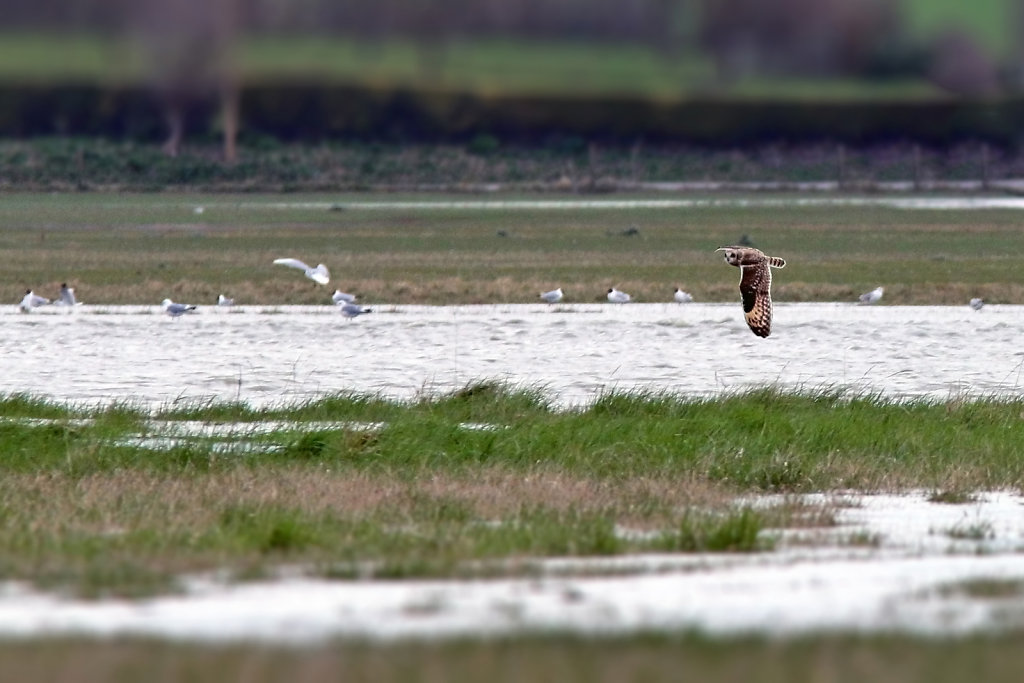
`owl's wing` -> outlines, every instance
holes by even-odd
[[[746,322],[754,334],[761,337],[770,336],[772,315],[772,303],[770,294],[771,278],[770,268],[767,263],[763,262],[757,265],[741,267],[741,273],[740,289]]]

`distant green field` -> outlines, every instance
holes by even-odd
[[[672,99],[708,89],[712,74],[711,62],[692,53],[684,59],[670,61],[648,46],[573,42],[533,42],[509,40],[465,40],[449,43],[445,50],[427,57],[410,41],[394,40],[383,43],[321,38],[253,37],[240,42],[237,63],[242,77],[249,82],[300,78],[393,87],[402,86],[510,94],[626,94]],[[116,83],[145,82],[150,72],[144,53],[129,41],[85,35],[55,36],[0,33],[0,81],[33,82],[74,81]],[[801,79],[763,78],[745,80],[720,94],[756,97],[810,97],[835,99],[868,98],[905,99],[937,94],[927,83],[914,81],[863,82],[851,79],[809,81]]]
[[[245,36],[237,52],[239,70],[247,81],[298,77],[391,86],[410,85],[421,87],[508,93],[627,93],[658,97],[674,97],[704,90],[713,79],[713,64],[694,50],[685,50],[680,58],[668,59],[653,46],[574,41],[503,39],[452,39],[443,50],[423,50],[410,40],[361,41],[343,37],[301,36]],[[0,32],[0,80],[50,81],[64,79],[109,82],[137,82],[146,78],[150,70],[137,43],[122,36],[32,34],[23,32]],[[968,4],[957,0],[904,0],[904,19],[911,37],[923,43],[952,28],[969,32],[995,57],[1006,58],[1013,53],[1016,22],[1011,0],[976,0]],[[926,83],[909,81],[870,83],[856,80],[810,81],[797,79],[759,78],[738,83],[725,93],[742,96],[852,98],[867,97],[904,98],[935,94]]]
[[[479,201],[481,197],[422,195],[215,195],[156,193],[152,194],[9,194],[0,203],[0,260],[0,293],[13,306],[27,287],[51,296],[64,280],[76,287],[81,301],[93,304],[156,304],[168,295],[177,300],[211,301],[223,290],[244,304],[323,304],[327,294],[271,262],[285,255],[330,266],[339,285],[377,304],[534,303],[538,292],[562,285],[569,302],[598,302],[612,284],[631,292],[638,301],[664,302],[679,285],[702,301],[737,301],[736,275],[713,251],[745,236],[769,253],[786,258],[790,264],[777,274],[772,290],[777,301],[849,301],[880,284],[886,285],[886,304],[963,304],[976,295],[992,303],[1024,304],[1024,285],[1012,264],[1024,247],[1019,211],[932,211],[850,206],[743,205],[654,208],[432,208],[401,202]],[[367,200],[399,203],[360,209]]]
[[[1013,41],[1021,39],[1019,35],[1019,25],[1014,16],[1016,0],[974,0],[970,3],[959,0],[903,0],[905,7],[905,18],[912,33],[923,40],[952,29],[965,31],[973,36],[995,56],[1006,57],[1013,48]]]

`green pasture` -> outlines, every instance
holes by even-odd
[[[347,38],[248,36],[239,42],[235,55],[236,70],[247,83],[299,79],[332,82],[479,92],[484,94],[625,95],[672,98],[700,93],[776,99],[788,97],[846,100],[853,99],[915,99],[941,94],[924,81],[909,80],[867,81],[855,79],[809,79],[774,77],[747,79],[723,88],[714,84],[712,61],[693,50],[684,51],[685,57],[670,59],[650,46],[566,41],[528,41],[509,39],[457,39],[446,43],[442,49],[425,50],[409,40],[393,39],[380,43]],[[99,82],[113,85],[146,82],[157,67],[136,42],[123,37],[77,34],[56,36],[18,32],[0,34],[0,82]]]
[[[758,205],[758,197],[714,196],[724,205],[671,208],[432,208],[431,202],[486,199],[476,195],[291,195],[109,194],[8,194],[0,202],[0,291],[12,306],[28,288],[52,297],[63,281],[76,288],[79,299],[88,304],[157,304],[165,298],[201,304],[212,302],[222,292],[247,305],[327,304],[334,287],[359,294],[364,302],[376,304],[535,303],[539,292],[562,286],[567,304],[600,302],[611,285],[630,292],[640,302],[668,302],[676,285],[692,293],[697,302],[738,301],[738,271],[725,265],[714,249],[747,239],[767,253],[787,259],[787,268],[776,272],[772,293],[777,302],[854,301],[859,294],[880,285],[886,286],[885,304],[964,304],[977,295],[994,304],[1024,304],[1024,284],[1012,264],[1024,247],[1020,213],[1012,210],[913,210],[851,206]],[[334,277],[328,287],[318,287],[294,270],[271,264],[279,256],[328,265]],[[397,202],[394,206],[359,208],[366,201]]]
[[[935,96],[940,93],[923,81],[884,81],[760,78],[747,79],[724,87],[714,84],[714,64],[690,43],[673,58],[649,45],[504,38],[451,38],[440,48],[398,38],[371,41],[335,36],[244,35],[235,52],[236,69],[247,82],[304,79],[367,84],[385,87],[408,87],[511,94],[574,94],[582,96],[617,93],[668,99],[705,92],[751,98],[870,99],[900,100]],[[0,82],[36,82],[74,81],[116,84],[145,82],[157,68],[136,39],[121,34],[53,33],[0,31]],[[905,0],[902,13],[912,40],[924,43],[953,28],[970,34],[995,58],[1004,59],[1012,55],[1017,39],[1012,29],[1018,25],[1011,0],[977,0],[969,4],[950,0]]]
[[[1014,15],[1018,11],[1015,0],[977,0],[968,4],[957,0],[903,0],[905,20],[913,35],[923,39],[954,30],[962,31],[973,37],[986,47],[993,56],[1004,57],[1009,55],[1020,39],[1018,28],[1020,20]]]
[[[358,41],[347,38],[253,36],[241,40],[234,55],[238,71],[249,83],[297,78],[378,85],[382,87],[408,86],[475,90],[486,93],[570,93],[587,94],[617,92],[676,97],[688,86],[707,81],[712,69],[706,60],[667,61],[649,47],[571,42],[529,42],[505,40],[461,40],[448,43],[443,50],[426,53],[411,41],[394,39],[383,42]],[[40,34],[0,34],[0,80],[40,82],[63,80],[133,84],[146,79],[152,68],[146,53],[134,41],[114,36],[77,35],[57,37]]]

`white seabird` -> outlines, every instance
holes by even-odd
[[[547,303],[552,304],[561,301],[564,295],[561,287],[557,288],[557,289],[541,293],[538,297]]]
[[[693,297],[688,293],[684,291],[677,287],[674,292],[674,300],[679,303],[687,303],[693,301]]]
[[[339,309],[344,316],[348,318],[353,318],[363,314],[369,313],[373,312],[371,308],[364,308],[356,304],[350,303],[344,303],[339,305]]]
[[[58,298],[54,303],[61,306],[68,306],[73,307],[78,305],[74,292],[74,288],[68,287],[66,283],[62,283]]]
[[[165,312],[172,317],[178,317],[188,312],[196,310],[196,306],[178,303],[174,303],[170,298],[164,299],[161,305]]]
[[[607,290],[607,298],[609,302],[616,303],[626,303],[630,301],[631,297],[628,293],[618,290],[614,287]]]
[[[234,299],[226,297],[224,294],[218,294],[217,305],[223,307],[229,307],[234,305]]]
[[[30,288],[25,294],[19,305],[19,310],[24,313],[29,313],[31,309],[51,303],[49,299],[35,294]]]
[[[282,265],[298,269],[303,270],[306,277],[320,284],[327,284],[330,279],[330,275],[326,266],[322,263],[314,268],[297,259],[289,258],[279,258],[272,262],[277,265]]]
[[[335,304],[350,303],[354,303],[357,297],[352,294],[343,292],[337,289],[332,295],[332,300]]]
[[[972,298],[969,302],[969,306],[974,310],[977,311],[981,310],[984,305],[984,302],[982,298],[976,298]]]
[[[859,298],[859,302],[863,304],[872,304],[876,303],[882,299],[884,291],[884,287],[880,286],[871,291],[863,294]]]

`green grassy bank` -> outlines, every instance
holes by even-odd
[[[221,568],[237,580],[264,576],[279,564],[307,566],[312,574],[337,578],[506,575],[531,571],[529,559],[551,556],[600,556],[634,552],[763,552],[773,547],[772,529],[833,524],[833,510],[786,501],[762,510],[734,506],[736,495],[850,489],[873,491],[921,488],[936,491],[936,499],[962,503],[976,489],[1019,489],[1024,483],[1022,401],[897,402],[836,392],[782,394],[768,390],[710,400],[641,393],[608,393],[583,410],[553,411],[539,392],[482,383],[448,396],[403,403],[362,396],[337,396],[294,407],[256,411],[234,404],[174,408],[150,418],[124,404],[86,411],[12,395],[0,404],[0,578],[21,579],[86,595],[136,595],[173,590],[181,573]],[[282,419],[290,423],[267,432],[168,438],[174,420],[222,422]],[[347,421],[351,426],[309,424],[309,420]],[[622,528],[650,533],[621,535]]]

